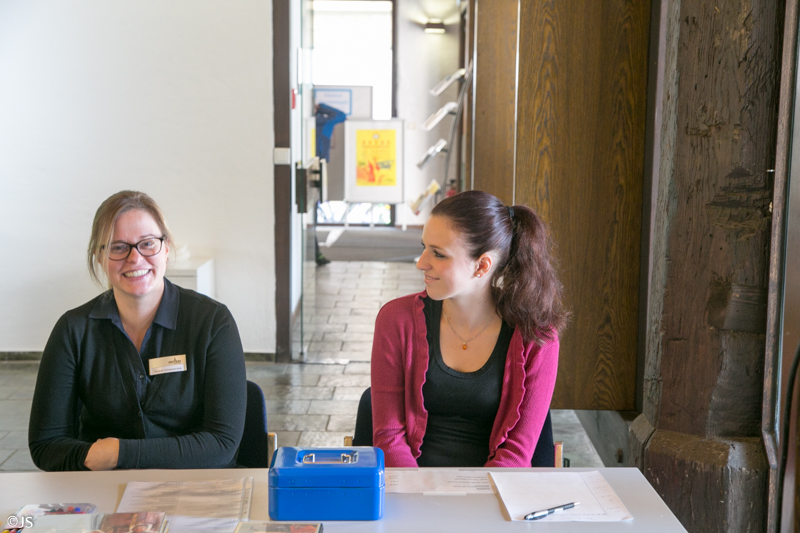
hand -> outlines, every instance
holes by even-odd
[[[90,448],[84,463],[86,467],[93,471],[100,470],[111,470],[117,467],[119,455],[119,440],[115,438],[98,439]]]

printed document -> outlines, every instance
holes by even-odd
[[[566,521],[607,522],[629,520],[633,519],[625,506],[599,471],[594,471],[573,473],[547,472],[491,472],[490,474],[512,521],[525,521],[524,516],[537,511],[541,511],[575,502],[581,502],[573,508],[547,516],[539,521],[561,522]]]
[[[421,470],[386,470],[385,493],[420,493],[428,495],[459,495],[489,493],[493,493],[487,471],[444,469],[425,469]]]
[[[253,482],[253,477],[203,481],[165,482],[128,482],[116,512],[155,511],[164,511],[169,519],[176,516],[244,520],[249,519]]]

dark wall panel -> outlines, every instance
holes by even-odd
[[[516,201],[533,207],[550,224],[566,292],[566,304],[572,312],[571,322],[562,336],[559,375],[552,408],[635,410],[640,250],[650,8],[649,2],[617,0],[593,1],[559,0],[546,2],[521,2],[520,20],[519,71],[516,166]]]
[[[476,39],[474,99],[474,125],[473,132],[475,149],[471,167],[474,189],[487,191],[495,195],[507,204],[511,204],[513,197],[516,61],[518,0],[475,0]]]

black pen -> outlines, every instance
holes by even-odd
[[[544,510],[533,512],[523,517],[526,520],[537,520],[545,517],[551,514],[569,509],[574,507],[580,503],[578,502],[574,502]]]

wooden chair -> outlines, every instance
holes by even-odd
[[[563,467],[563,442],[553,442],[551,415],[548,412],[531,461],[531,467]],[[373,446],[371,389],[367,388],[360,398],[357,412],[355,432],[353,436],[345,436],[344,441],[345,447],[356,446]]]

